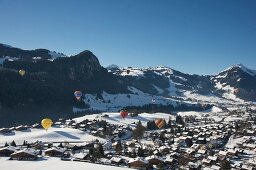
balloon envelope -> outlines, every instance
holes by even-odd
[[[75,90],[74,95],[78,101],[79,99],[80,101],[80,99],[82,96],[82,92],[80,91],[76,91]]]
[[[120,113],[121,117],[124,118],[128,116],[128,111],[124,110],[123,109]]]
[[[157,119],[156,118],[155,123],[158,128],[162,128],[165,124],[165,120],[163,119]]]
[[[46,118],[42,120],[41,123],[42,127],[47,130],[51,127],[53,123],[51,119],[47,118]]]
[[[26,75],[25,74],[25,70],[19,70],[19,74],[22,76]]]

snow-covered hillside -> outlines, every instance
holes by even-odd
[[[61,57],[68,57],[66,55],[59,53],[58,53],[54,51],[49,51],[49,53],[48,53],[51,57],[50,61],[51,60],[54,60]]]
[[[4,145],[6,141],[7,142],[9,143],[13,140],[15,140],[17,144],[23,144],[24,139],[25,140],[29,142],[41,141],[54,142],[62,142],[66,141],[71,142],[87,142],[98,139],[98,140],[103,142],[106,140],[91,135],[87,133],[77,129],[67,128],[61,128],[53,127],[46,131],[42,129],[30,129],[26,131],[15,131],[10,134],[8,134],[4,135],[0,134],[0,145]]]
[[[175,118],[175,116],[170,114],[164,113],[156,113],[152,114],[148,113],[142,113],[137,116],[133,117],[132,118],[129,114],[126,118],[122,118],[120,115],[120,113],[111,112],[108,112],[104,113],[88,115],[81,117],[73,119],[74,120],[79,123],[86,119],[91,120],[105,120],[111,124],[119,125],[123,125],[127,126],[128,125],[132,127],[134,127],[137,122],[140,121],[145,126],[148,121],[152,121],[160,118],[165,119],[167,122],[169,119],[174,120]],[[107,117],[103,115],[108,115],[108,117]]]

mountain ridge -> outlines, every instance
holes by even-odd
[[[44,109],[39,112],[55,112],[64,113],[91,111],[117,111],[123,108],[139,110],[150,109],[152,104],[159,111],[173,111],[179,109],[197,109],[202,106],[207,105],[245,104],[248,102],[254,102],[256,98],[256,77],[252,75],[253,71],[241,65],[232,66],[216,75],[200,75],[183,73],[167,66],[160,66],[143,68],[123,67],[104,68],[100,63],[97,57],[90,51],[86,50],[76,55],[67,57],[57,57],[55,58],[47,53],[47,57],[43,57],[33,52],[28,54],[20,49],[14,48],[13,55],[6,56],[1,54],[5,53],[5,48],[10,48],[3,45],[0,45],[0,111],[7,108],[15,108],[19,111],[22,107],[28,109],[32,107]],[[77,102],[73,94],[75,90],[81,90],[83,94],[81,102]],[[23,69],[27,72],[23,78],[18,73],[19,69]],[[22,57],[23,54],[29,57]],[[52,105],[53,110],[49,109]]]

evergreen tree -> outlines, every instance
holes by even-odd
[[[136,139],[141,139],[143,136],[145,131],[145,127],[143,126],[142,125],[140,120],[137,124],[136,128],[133,130],[133,137]]]
[[[159,137],[159,138],[164,144],[165,140],[165,133],[163,132],[162,131]]]
[[[63,148],[64,148],[62,142],[58,145],[58,147]]]
[[[5,147],[9,146],[7,142],[6,142],[4,147]]]
[[[97,158],[101,158],[104,157],[104,152],[103,147],[101,143],[99,143],[95,149],[95,151],[93,155]]]
[[[117,145],[115,147],[116,153],[121,154],[122,150],[122,147],[120,139],[117,143]]]
[[[181,125],[185,125],[185,123],[182,117],[183,116],[177,115],[176,118],[176,123]]]
[[[193,142],[191,138],[188,138],[185,140],[187,147],[191,147],[193,144]]]
[[[221,162],[221,169],[226,170],[230,170],[231,169],[231,165],[229,161],[225,160],[224,160],[222,161]]]
[[[14,140],[13,140],[11,144],[11,146],[17,147],[15,146],[17,146]]]
[[[137,156],[140,157],[144,157],[144,150],[140,147],[139,146]]]

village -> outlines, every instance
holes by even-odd
[[[51,142],[45,141],[40,141],[28,142],[25,137],[23,143],[16,143],[15,139],[7,142],[2,146],[0,146],[0,158],[3,157],[7,158],[11,161],[36,161],[42,159],[46,161],[52,157],[58,158],[62,161],[75,161],[113,166],[141,169],[189,169],[193,170],[202,169],[212,169],[216,170],[227,169],[233,169],[252,170],[256,169],[256,120],[255,111],[247,109],[248,110],[234,110],[224,114],[222,113],[214,114],[219,118],[217,119],[210,115],[206,114],[199,118],[194,115],[173,115],[166,119],[163,127],[159,128],[156,125],[154,119],[143,121],[143,118],[136,121],[127,123],[113,123],[112,113],[104,113],[77,119],[70,119],[66,120],[62,119],[54,123],[53,127],[57,129],[69,128],[78,130],[96,137],[95,140],[87,141],[54,141],[54,138]],[[18,132],[25,133],[31,133],[30,129],[36,129],[39,131],[43,131],[42,127],[38,123],[31,126],[19,126],[11,128],[0,128],[0,138],[7,136],[11,136]],[[127,120],[138,117],[142,118],[141,114],[134,115],[129,114]],[[125,122],[125,118],[121,120]]]

